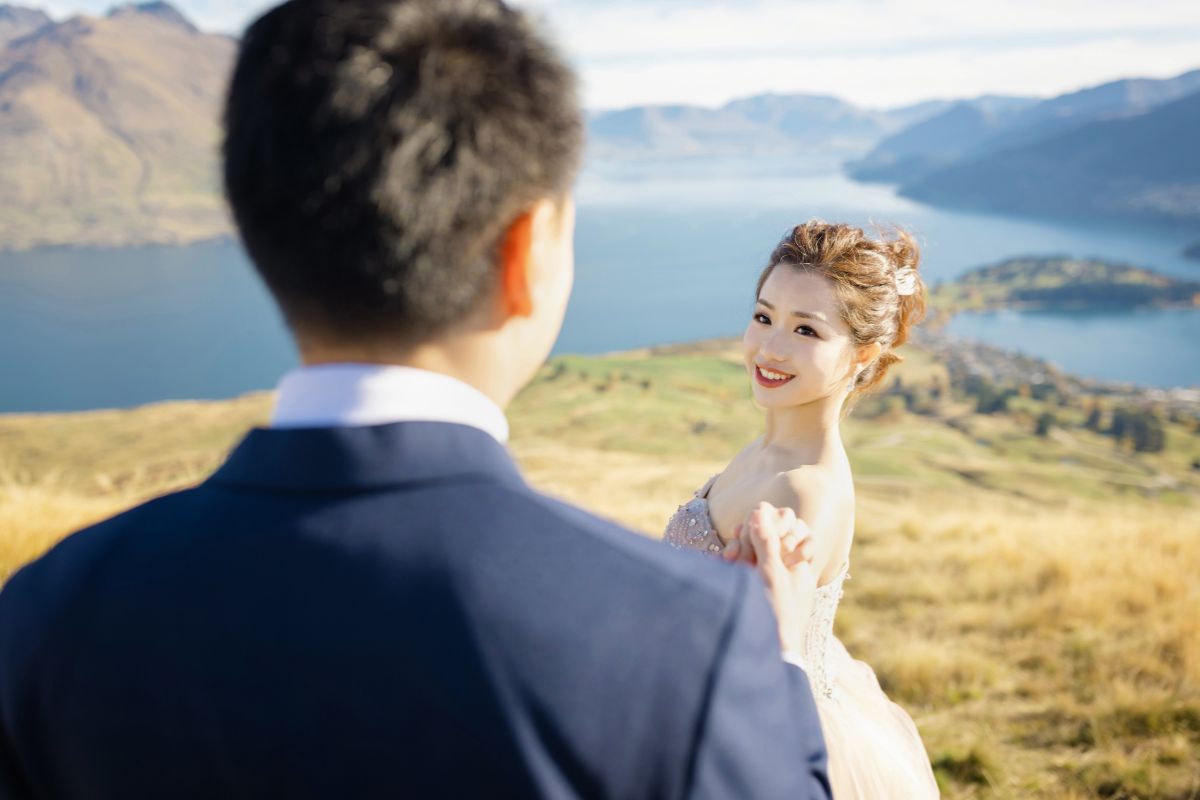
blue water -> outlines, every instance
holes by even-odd
[[[272,385],[279,372],[297,361],[276,311],[238,248],[232,243],[181,248],[141,248],[125,250],[57,250],[0,256],[0,412],[70,410],[131,405],[165,399],[226,397]]]
[[[695,168],[651,176],[627,165],[619,170],[593,167],[579,183],[575,290],[556,352],[597,353],[661,343],[739,334],[748,318],[755,278],[778,238],[791,225],[814,216],[857,223],[900,222],[914,231],[924,246],[927,280],[947,279],[980,265],[1023,254],[1093,256],[1126,261],[1200,281],[1200,265],[1179,256],[1188,236],[1120,227],[1088,228],[937,210],[898,197],[887,187],[857,185],[839,176],[802,174],[755,161],[742,170]],[[76,410],[185,398],[219,398],[268,387],[297,360],[278,315],[237,245],[226,243],[177,248],[141,248],[113,251],[64,249],[0,255],[0,412]],[[1164,386],[1200,384],[1194,341],[1200,341],[1200,313],[1167,312],[1137,315],[961,317],[953,331],[1042,356],[1078,374]]]
[[[1200,338],[1200,310],[1136,311],[1121,313],[1028,313],[1006,312],[960,315],[946,328],[949,333],[994,344],[1010,350],[1039,354],[1072,373],[1109,381],[1164,386],[1200,386],[1200,353],[1195,346]]]

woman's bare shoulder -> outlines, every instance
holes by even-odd
[[[732,457],[723,470],[714,476],[713,486],[720,486],[722,490],[726,490],[732,485],[744,482],[747,472],[753,470],[753,455],[761,443],[761,436],[746,445]]]
[[[761,492],[763,500],[776,506],[793,508],[799,515],[802,508],[811,511],[839,501],[842,493],[842,481],[829,469],[821,465],[805,465],[777,473],[765,480]]]
[[[820,585],[828,583],[847,560],[853,536],[854,500],[852,481],[832,470],[815,465],[806,465],[775,475],[766,491],[766,501],[778,507],[789,507],[807,525],[817,544],[813,562],[820,576]]]

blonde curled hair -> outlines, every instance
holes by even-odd
[[[926,290],[918,272],[920,253],[916,240],[906,231],[895,227],[893,237],[870,238],[861,229],[845,224],[812,220],[792,229],[776,246],[758,280],[756,298],[773,270],[782,265],[822,275],[833,282],[840,305],[842,318],[849,328],[855,348],[877,343],[882,346],[881,355],[857,375],[847,401],[847,409],[860,397],[882,382],[891,366],[904,360],[894,351],[909,339],[911,328],[924,318],[926,309]],[[911,293],[904,294],[898,281],[898,273],[912,276]]]

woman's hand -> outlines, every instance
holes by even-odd
[[[790,508],[777,508],[762,501],[734,531],[734,537],[726,547],[722,557],[729,561],[743,561],[755,567],[766,585],[768,596],[776,614],[783,651],[802,652],[818,576],[812,564],[814,546],[808,527]]]

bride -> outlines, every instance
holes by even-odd
[[[766,581],[779,617],[785,657],[804,668],[812,685],[829,754],[829,774],[835,798],[919,800],[938,796],[938,788],[916,726],[906,712],[886,697],[869,665],[853,659],[831,631],[843,584],[847,580],[855,511],[853,476],[840,434],[839,423],[860,396],[883,381],[890,366],[901,360],[895,352],[924,313],[924,287],[917,273],[919,254],[915,241],[903,231],[891,240],[874,240],[852,226],[814,221],[796,227],[778,244],[759,279],[754,311],[743,337],[744,358],[755,401],[766,410],[765,434],[751,443],[674,514],[663,537],[670,545],[724,555],[729,560],[786,562],[793,580]],[[759,505],[764,501],[805,522],[810,533],[799,542],[794,534],[766,545],[757,526],[737,523],[771,511]]]

